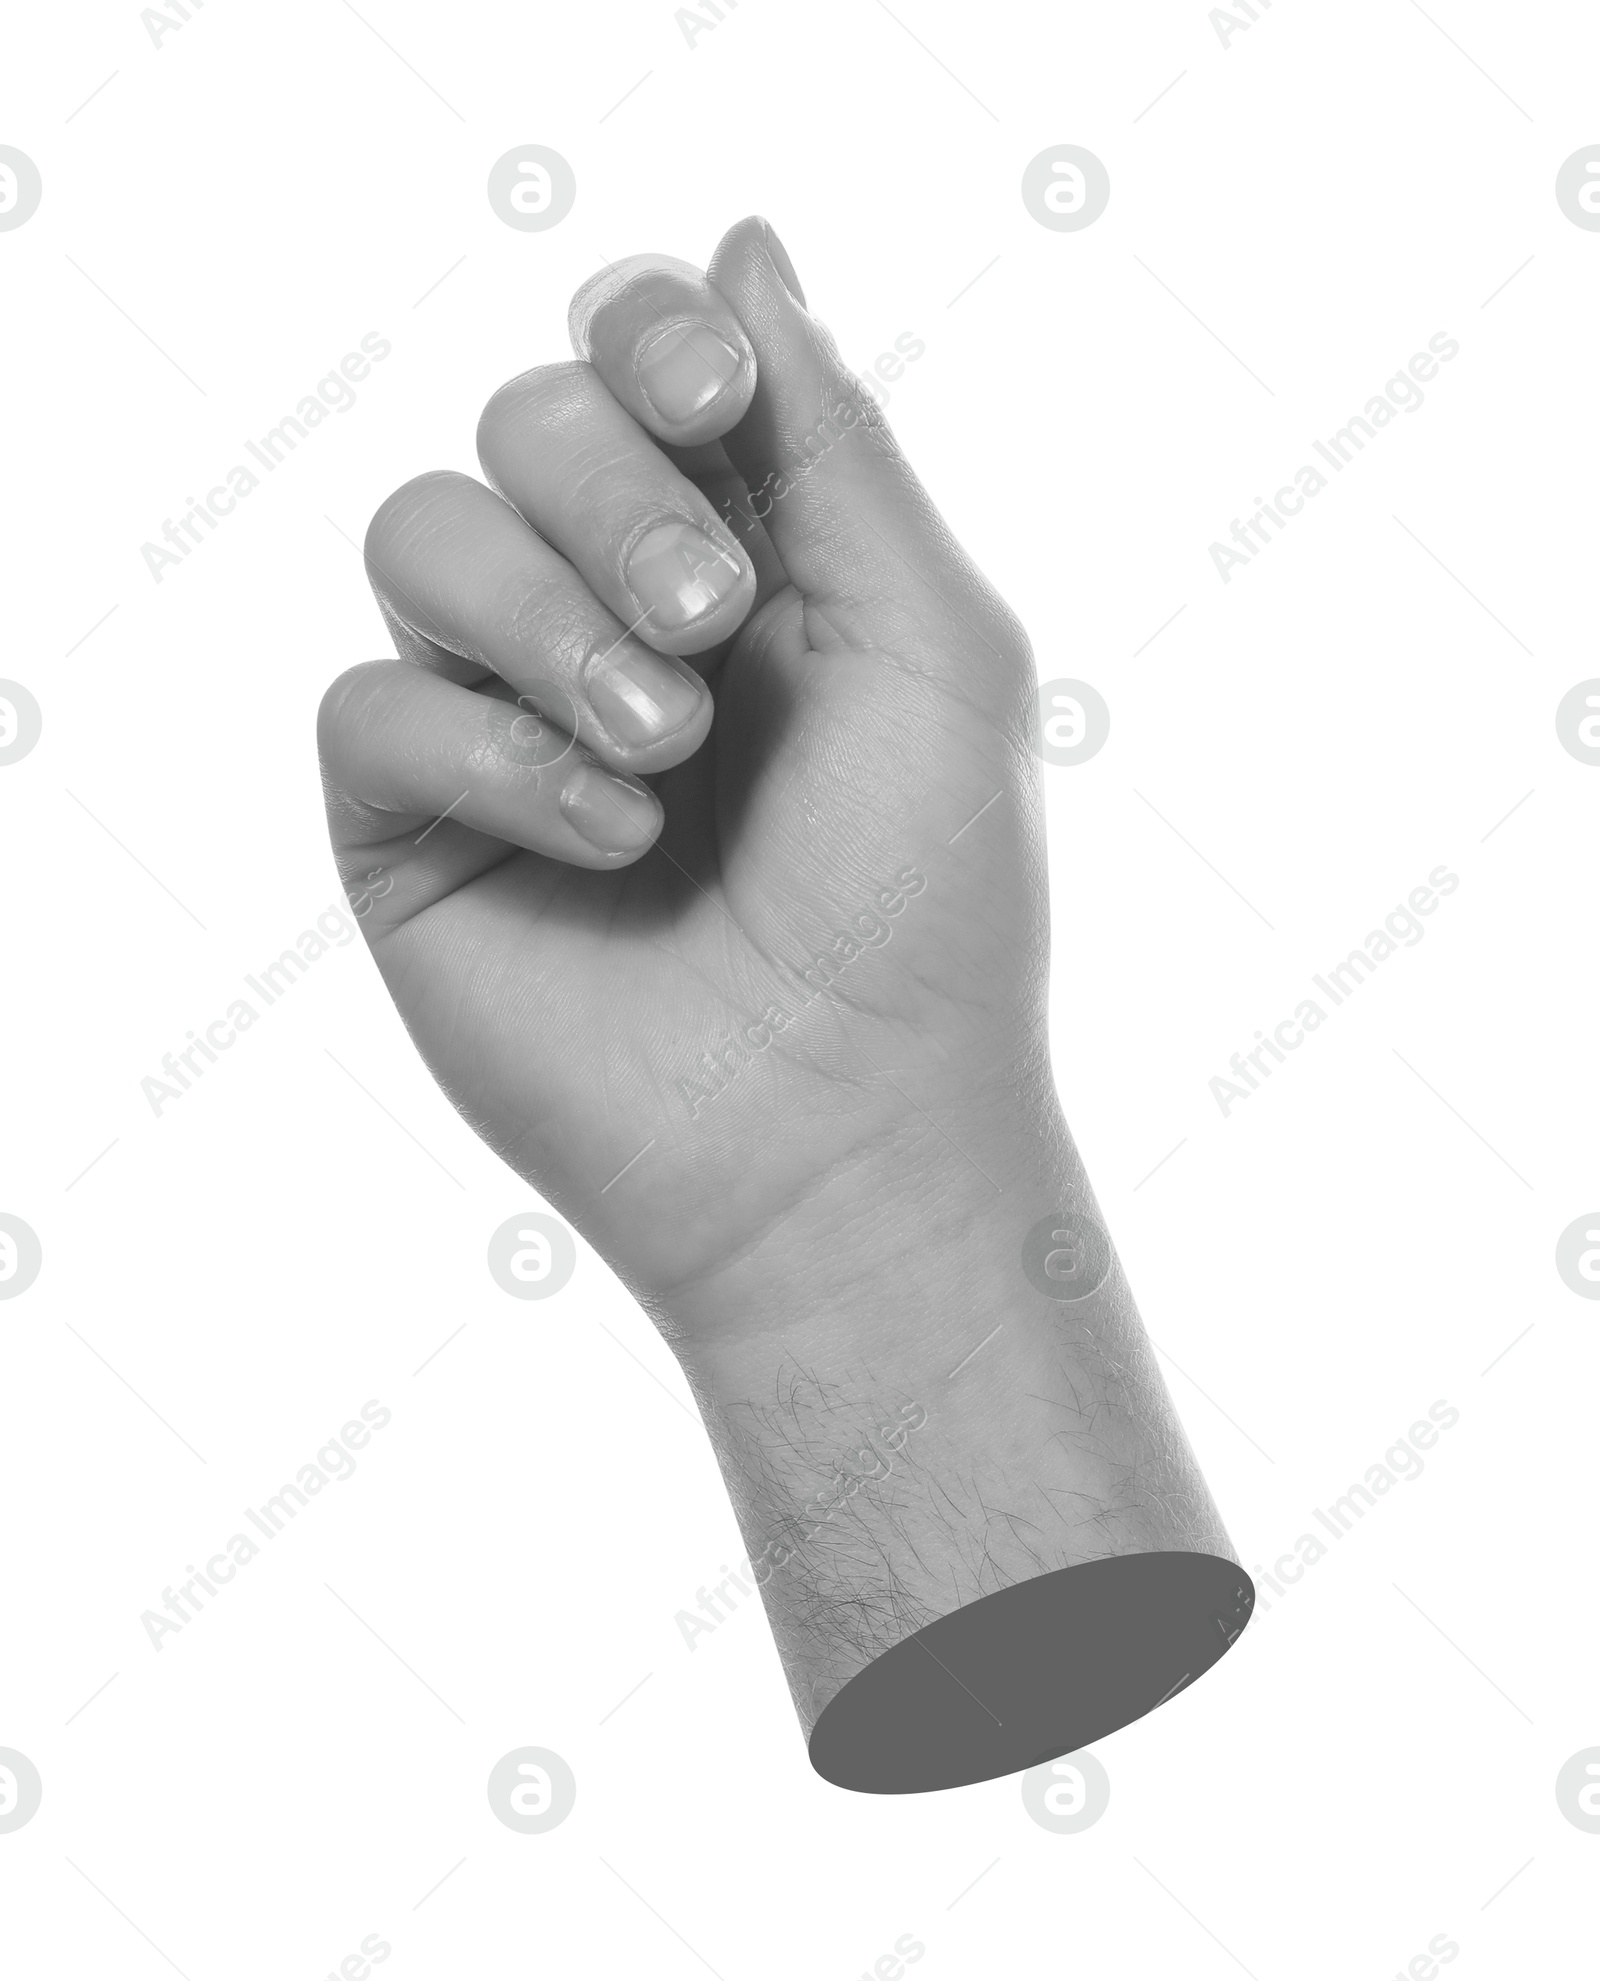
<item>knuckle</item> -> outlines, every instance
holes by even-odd
[[[479,457],[486,459],[508,441],[523,443],[540,429],[560,426],[592,402],[595,379],[592,368],[584,361],[572,360],[536,367],[504,383],[491,396],[480,415],[477,431]]]
[[[376,510],[367,529],[363,552],[368,565],[381,573],[405,562],[419,543],[436,529],[442,513],[456,508],[465,493],[478,487],[470,477],[453,470],[435,470],[416,475],[390,494]]]
[[[564,648],[569,642],[576,616],[570,585],[557,573],[519,571],[508,575],[492,599],[492,619],[518,649],[541,652]]]
[[[374,660],[356,664],[338,676],[325,691],[318,709],[317,728],[319,752],[325,760],[332,755],[365,704],[381,685],[384,675],[396,664],[392,661]]]

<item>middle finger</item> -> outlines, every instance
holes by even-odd
[[[756,574],[747,554],[706,500],[614,398],[588,363],[542,366],[504,385],[489,401],[478,428],[479,457],[488,478],[540,534],[574,564],[595,593],[638,637],[665,654],[698,653],[730,637],[747,615],[756,593]]]

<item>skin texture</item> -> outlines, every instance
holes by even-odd
[[[385,981],[436,1078],[486,1141],[579,1228],[626,1282],[681,1358],[720,1456],[804,1724],[876,1653],[925,1623],[1012,1581],[1109,1553],[1171,1548],[1232,1554],[1168,1400],[1118,1267],[1091,1297],[1068,1305],[1038,1292],[1021,1266],[1025,1235],[1063,1210],[1101,1220],[1058,1107],[1046,1049],[1047,898],[1034,729],[1036,674],[1023,630],[947,531],[869,397],[842,363],[770,228],[751,218],[729,231],[705,271],[659,256],[604,269],[571,305],[576,360],[534,369],[495,394],[477,431],[485,484],[426,474],[388,498],[367,534],[368,570],[400,658],[355,667],[328,691],[319,730],[334,851]],[[667,655],[652,703],[608,693],[595,672]],[[639,591],[639,570],[683,579],[699,618]],[[674,521],[702,532],[695,557],[649,554]]]

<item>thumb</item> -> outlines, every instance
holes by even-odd
[[[767,222],[754,216],[737,223],[719,243],[708,269],[709,280],[735,310],[757,355],[757,385],[748,412],[721,444],[749,490],[748,516],[760,521],[795,588],[843,644],[890,647],[910,634],[947,646],[952,611],[988,645],[1003,629],[989,623],[999,605],[954,540],[901,452],[878,407],[840,356],[831,334],[809,311],[788,254]]]

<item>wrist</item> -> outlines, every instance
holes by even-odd
[[[651,1309],[692,1379],[715,1390],[739,1387],[742,1371],[758,1372],[789,1356],[837,1366],[862,1357],[886,1356],[909,1374],[961,1358],[973,1344],[972,1324],[1020,1285],[1023,1241],[1039,1220],[1066,1209],[1101,1220],[1052,1092],[1043,1106],[940,1105],[928,1113],[908,1105],[884,1132],[831,1165],[733,1254],[660,1296]]]
[[[1079,1648],[1103,1666],[1082,1696],[1120,1725],[1184,1675],[1175,1668],[1145,1700],[1140,1693],[1170,1623],[1196,1672],[1226,1647],[1215,1622],[1238,1594],[1230,1544],[1188,1448],[1066,1130],[1054,1111],[1022,1132],[980,1112],[913,1129],[828,1178],[760,1243],[680,1294],[664,1319],[705,1414],[746,1539],[747,1571],[761,1588],[804,1726],[818,1728],[817,1766],[850,1787],[912,1778],[904,1758],[850,1774],[859,1711],[883,1722],[882,1664],[892,1692],[914,1682],[892,1655],[912,1637],[911,1671],[955,1642],[1002,1686],[1023,1682],[991,1645],[993,1626],[968,1614],[995,1598],[1025,1639],[1062,1646],[1083,1603],[1059,1581],[1064,1571],[1092,1567],[1099,1628]],[[1046,1737],[1020,1762],[977,1713],[965,1780],[1039,1758]],[[926,1733],[911,1718],[902,1729],[914,1751]]]

